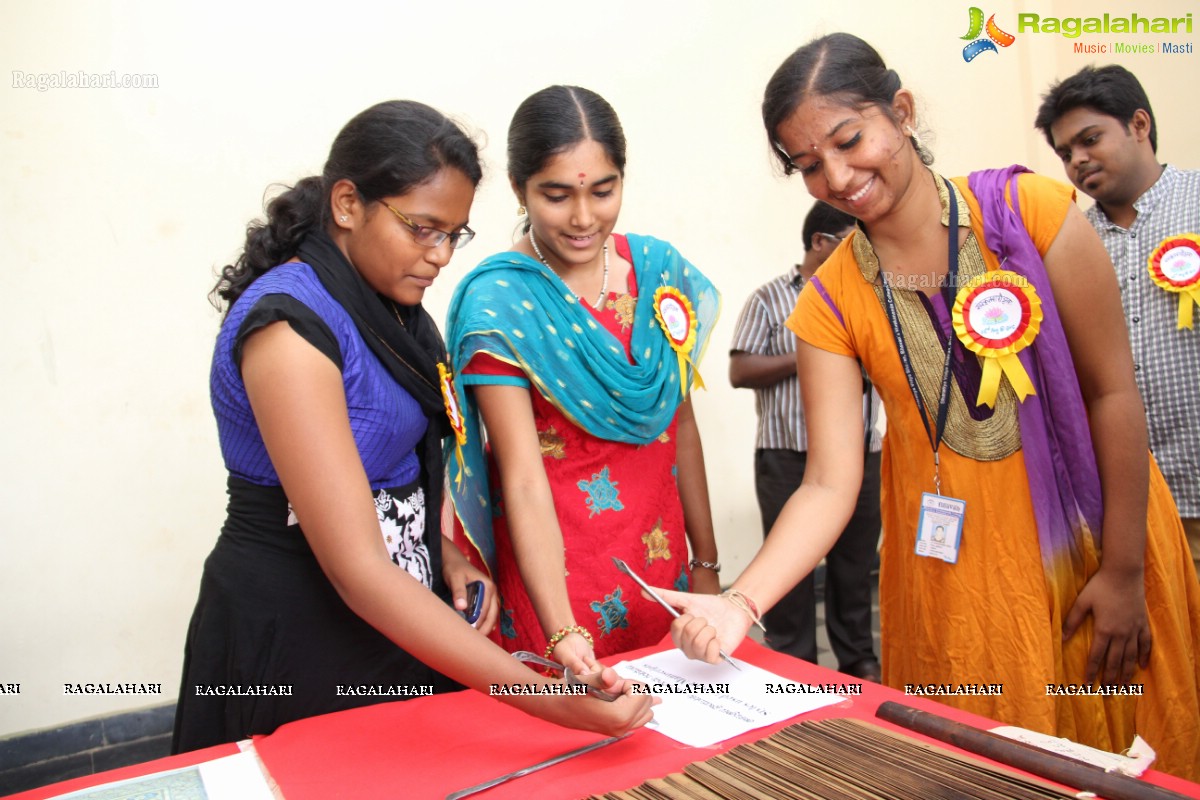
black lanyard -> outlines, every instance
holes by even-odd
[[[937,474],[938,458],[938,449],[944,433],[950,398],[954,335],[948,337],[935,425],[935,429],[931,430],[925,406],[901,327],[891,287],[881,273],[881,279],[886,309],[903,368],[933,450],[935,467],[935,482],[940,495],[940,478]],[[948,261],[948,281],[951,288],[957,288],[958,261],[957,202],[953,186],[947,182],[949,197]]]

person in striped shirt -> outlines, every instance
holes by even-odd
[[[819,201],[808,213],[803,224],[805,255],[801,263],[757,289],[749,298],[738,320],[731,351],[730,380],[734,387],[754,389],[758,419],[755,460],[755,484],[764,533],[770,530],[784,505],[803,479],[807,453],[805,422],[796,370],[796,337],[784,324],[804,285],[854,227],[855,219]],[[873,423],[878,417],[879,399],[864,376],[865,461],[863,483],[853,517],[826,559],[825,590],[825,622],[830,644],[841,672],[877,682],[881,673],[872,638],[871,613],[872,570],[877,562],[877,546],[881,528],[879,497],[880,475],[880,439]],[[768,646],[810,662],[817,662],[815,580],[811,573],[763,617]]]
[[[1067,179],[1096,202],[1085,214],[1103,241],[1116,269],[1134,361],[1134,376],[1146,411],[1150,448],[1169,486],[1184,525],[1195,566],[1200,570],[1200,427],[1194,423],[1200,413],[1200,381],[1196,380],[1200,361],[1200,324],[1180,322],[1180,303],[1193,304],[1200,253],[1200,170],[1186,170],[1159,162],[1157,155],[1158,128],[1147,94],[1134,74],[1119,65],[1086,68],[1051,87],[1043,99],[1035,124],[1062,160]],[[1171,292],[1155,281],[1150,261],[1171,253],[1178,267]],[[1180,292],[1181,285],[1193,286],[1191,293]]]

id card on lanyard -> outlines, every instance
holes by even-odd
[[[933,450],[935,493],[924,492],[917,524],[917,539],[915,549],[917,555],[940,559],[949,563],[956,563],[962,538],[966,504],[963,500],[942,495],[939,467],[939,448],[944,434],[949,405],[951,389],[954,336],[948,335],[937,409],[932,428],[926,413],[926,408],[903,334],[891,286],[886,278],[882,280],[885,306],[905,375]],[[954,187],[946,181],[949,195],[948,267],[948,280],[951,287],[956,287],[958,271],[957,201]]]

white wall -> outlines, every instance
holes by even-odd
[[[0,269],[3,280],[0,434],[0,684],[21,683],[20,695],[0,695],[0,736],[175,698],[186,626],[203,564],[223,518],[224,476],[207,397],[207,372],[218,315],[205,300],[216,268],[236,255],[246,222],[260,213],[264,187],[319,171],[335,131],[353,114],[380,99],[421,99],[457,117],[481,134],[488,172],[471,216],[480,238],[461,254],[428,298],[434,317],[442,319],[455,280],[479,258],[510,243],[516,204],[503,177],[506,125],[519,100],[550,83],[580,83],[605,95],[621,115],[630,144],[622,229],[668,237],[725,292],[724,314],[701,370],[710,389],[696,400],[707,452],[721,554],[731,578],[753,556],[760,534],[751,476],[754,418],[752,393],[727,386],[727,349],[739,309],[751,289],[802,256],[799,221],[810,205],[802,184],[774,176],[757,112],[766,79],[786,54],[815,35],[846,28],[874,43],[920,98],[940,169],[948,174],[1018,161],[1060,177],[1060,165],[1029,125],[1042,90],[1094,59],[1070,53],[1070,41],[1054,35],[1023,35],[1008,50],[962,61],[967,3],[939,3],[932,13],[881,0],[836,3],[609,0],[605,3],[511,2],[271,4],[215,0],[191,10],[145,1],[7,3],[0,28]],[[1198,165],[1195,55],[1122,57],[1145,82],[1160,118],[1160,155],[1184,167]],[[10,87],[12,72],[54,72],[153,73],[156,89],[31,89]],[[1184,0],[1025,2],[1014,5],[1057,16],[1097,14],[1184,15],[1196,7]],[[64,697],[63,682],[162,682],[160,698]],[[1015,33],[1013,3],[995,3],[1000,25]]]

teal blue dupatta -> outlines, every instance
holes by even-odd
[[[692,382],[720,310],[720,295],[709,280],[667,243],[650,237],[628,234],[638,293],[631,338],[630,362],[620,341],[601,325],[548,266],[512,250],[489,257],[469,273],[457,287],[448,312],[447,342],[467,434],[460,465],[451,442],[446,452],[452,499],[467,536],[490,570],[494,570],[495,549],[492,532],[494,501],[489,484],[477,404],[464,387],[472,381],[457,372],[480,352],[522,368],[537,391],[576,425],[601,439],[645,445],[667,429]],[[677,288],[691,303],[697,323],[695,340],[686,363],[678,359],[656,314],[655,295],[660,286]]]

